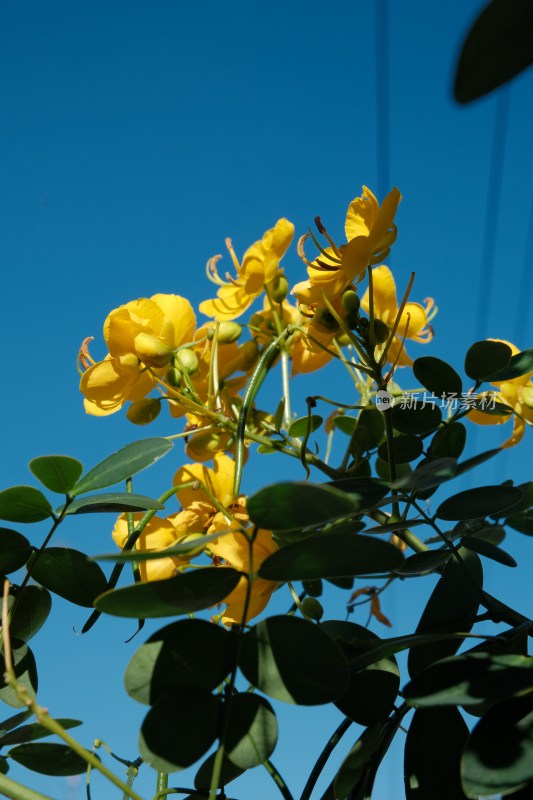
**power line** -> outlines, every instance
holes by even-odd
[[[389,87],[389,52],[390,48],[389,33],[389,13],[388,0],[375,0],[375,63],[376,109],[376,139],[377,161],[377,188],[378,196],[381,200],[391,190],[390,181],[390,110]]]

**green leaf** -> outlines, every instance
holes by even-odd
[[[14,530],[4,528],[0,528],[0,574],[7,575],[21,568],[28,560],[34,549],[26,537]]]
[[[52,507],[46,498],[39,490],[29,486],[16,486],[4,490],[0,492],[0,519],[17,522],[27,523],[38,522],[53,516]]]
[[[512,355],[512,351],[510,346],[502,342],[488,340],[484,340],[476,343],[469,348],[465,358],[465,371],[467,375],[478,383],[491,378],[492,375],[508,365]]]
[[[172,449],[173,445],[168,439],[160,438],[148,438],[130,444],[109,456],[93,468],[80,479],[71,490],[72,497],[94,491],[119,483],[131,477],[155,463]]]
[[[496,704],[488,710],[473,730],[463,755],[461,770],[463,786],[468,797],[475,798],[483,796],[506,794],[533,780],[533,695],[504,701]]]
[[[365,730],[355,744],[343,762],[334,780],[334,800],[348,800],[355,796],[354,792],[362,783],[361,789],[365,788],[365,782],[370,763],[374,762],[382,742],[386,729],[383,724],[377,724]],[[365,798],[371,796],[365,792]],[[363,796],[358,793],[357,798]]]
[[[400,433],[411,435],[418,434],[425,434],[435,429],[440,425],[442,418],[442,414],[440,408],[434,404],[413,400],[413,402],[407,406],[397,405],[392,408],[392,420],[393,428]]]
[[[305,416],[295,420],[291,424],[288,431],[290,437],[300,438],[319,429],[323,422],[323,418],[318,415],[312,415],[309,417]]]
[[[429,356],[417,358],[413,364],[413,372],[418,381],[436,397],[445,400],[462,395],[462,380],[456,371],[446,362],[438,358]]]
[[[505,524],[508,525],[515,530],[526,535],[533,536],[533,510],[528,510],[519,514],[511,516],[505,520]]]
[[[406,800],[467,800],[461,786],[459,761],[469,733],[467,726],[458,710],[454,708],[418,709],[412,719],[406,738],[404,768]],[[438,731],[438,745],[436,746],[435,735]]]
[[[68,776],[82,774],[87,770],[87,762],[70,748],[62,744],[41,743],[18,745],[7,752],[7,756],[28,769],[41,774],[53,776]]]
[[[385,657],[361,669],[350,670],[350,677],[348,689],[335,704],[343,714],[362,726],[368,726],[387,719],[394,706],[399,688],[400,676],[396,661],[393,657]],[[321,628],[335,640],[345,655],[348,661],[367,650],[370,642],[377,643],[381,642],[378,636],[362,626],[345,621],[332,620],[321,623]]]
[[[416,436],[409,435],[401,436],[395,436],[392,440],[392,449],[394,462],[397,464],[405,463],[416,460],[423,453],[423,443],[421,439]],[[378,457],[385,461],[389,461],[389,456],[387,442],[380,444],[378,451]]]
[[[482,518],[487,516],[500,515],[506,510],[510,508],[522,499],[523,493],[518,487],[505,485],[479,487],[463,491],[445,500],[437,509],[436,516],[442,520],[453,521]]]
[[[188,687],[187,691],[179,693],[171,691],[161,696],[148,713],[142,724],[139,741],[139,752],[144,761],[154,769],[163,772],[172,773],[192,765],[207,752],[215,740],[217,733],[217,721],[219,709],[219,700],[207,691]]]
[[[356,430],[361,433],[359,441],[364,451],[370,450],[379,445],[384,435],[385,430],[385,426],[383,414],[374,406],[369,406],[361,411],[358,417]]]
[[[502,452],[502,448],[495,448],[490,450],[489,450],[472,457],[458,464],[457,466],[456,477],[474,468],[492,458]]]
[[[340,414],[333,418],[333,426],[338,429],[342,432],[350,436],[352,435],[355,430],[357,426],[357,418],[349,415]]]
[[[96,599],[95,605],[98,610],[111,615],[130,618],[155,618],[192,613],[209,607],[223,601],[237,585],[241,577],[241,573],[230,567],[203,567],[168,579],[137,584],[119,589],[106,592]]]
[[[234,660],[234,636],[223,628],[201,619],[187,619],[174,622],[155,633],[137,651],[127,666],[125,674],[125,687],[128,694],[140,703],[151,704],[168,691],[182,687],[191,687],[211,690],[220,685],[231,670]]]
[[[242,693],[233,696],[229,705],[229,722],[225,745],[225,754],[236,766],[243,770],[258,766],[266,761],[273,752],[276,745],[278,733],[278,726],[276,716],[272,707],[264,698],[248,693]]]
[[[73,488],[83,471],[83,465],[76,459],[67,456],[57,455],[51,455],[34,458],[29,465],[31,471],[40,481],[45,487],[51,491],[62,494],[67,494]]]
[[[457,101],[461,103],[467,103],[477,99],[499,87],[513,78],[533,62],[533,10],[529,0],[515,0],[511,3],[506,0],[492,0],[480,13],[469,32],[461,50],[455,78],[454,94]]]
[[[285,616],[269,617],[247,632],[243,637],[240,666],[245,678],[264,693],[276,699],[301,705],[317,705],[337,700],[348,688],[348,667],[344,656],[338,646],[319,626],[300,618]]]
[[[53,735],[51,731],[43,725],[36,723],[24,725],[5,735],[0,738],[0,747],[9,745],[20,744],[41,739]],[[82,725],[81,721],[73,719],[58,719],[54,720],[61,725],[63,729],[67,730]]]
[[[38,632],[50,614],[52,603],[51,596],[47,590],[39,586],[29,585],[24,588],[22,592],[18,591],[16,597],[17,602],[15,611],[11,618],[10,627],[11,636],[26,642]],[[14,597],[10,595],[10,609],[14,601]]]
[[[16,714],[0,722],[0,737],[3,737],[7,733],[20,725],[28,719],[33,713],[30,709],[26,709],[25,711],[16,713]]]
[[[403,556],[400,550],[388,542],[351,533],[340,533],[330,532],[289,544],[268,557],[262,564],[259,570],[260,577],[275,581],[284,581],[346,577],[371,573],[389,572],[397,568],[403,561]]]
[[[58,547],[52,547],[44,550],[34,562],[32,570],[32,578],[50,591],[77,605],[92,608],[94,599],[107,589],[107,578],[99,566],[82,552],[70,548]]]
[[[479,554],[508,567],[516,567],[517,563],[513,557],[505,551],[493,544],[476,536],[467,536],[462,539],[461,545]]]
[[[356,512],[360,504],[359,498],[326,485],[303,482],[273,484],[262,489],[248,499],[247,508],[251,521],[258,527],[276,531],[293,530],[310,526],[316,527],[327,521]]]
[[[164,505],[157,500],[145,496],[132,493],[103,493],[78,499],[68,505],[66,515],[92,513],[103,513],[110,512],[115,513],[141,511],[155,509],[159,510],[164,509]],[[62,513],[64,507],[57,508],[57,514]]]
[[[417,465],[415,471],[409,474],[399,478],[392,484],[392,488],[405,489],[410,489],[418,491],[423,491],[437,486],[455,477],[457,473],[457,464],[455,458],[449,457],[438,458],[425,460]]]
[[[350,478],[337,480],[328,482],[326,485],[339,490],[358,496],[360,500],[360,509],[370,510],[377,506],[389,491],[388,484],[384,481],[378,479],[367,477],[352,477]]]
[[[206,794],[210,789],[216,753],[212,753],[203,763],[200,767],[194,779],[194,786],[201,794],[190,795],[185,800],[205,800]],[[226,785],[238,777],[243,774],[243,770],[239,768],[234,764],[224,755],[220,775],[220,785]]]
[[[429,450],[429,455],[432,458],[451,457],[458,459],[464,450],[467,435],[465,426],[460,422],[452,422],[437,430],[433,437]]]
[[[474,622],[480,602],[483,577],[481,562],[477,555],[469,550],[460,549],[461,562],[454,556],[447,563],[440,578],[431,595],[416,629],[416,634],[445,633],[468,633]],[[457,638],[412,648],[409,653],[408,662],[409,674],[413,677],[435,661],[455,653],[461,643],[461,639]]]
[[[419,575],[425,574],[441,567],[445,565],[451,557],[451,551],[448,548],[434,551],[430,550],[409,556],[395,571],[399,574],[404,576]]]
[[[35,698],[38,683],[35,659],[31,650],[25,643],[15,639],[11,641],[13,665],[18,684],[26,690],[31,698]],[[12,687],[7,685],[4,680],[5,666],[3,651],[3,647],[0,656],[0,700],[14,708],[25,708],[26,704],[18,695]]]
[[[467,706],[488,702],[493,703],[533,690],[533,657],[504,653],[491,654],[481,651],[473,651],[457,656],[449,657],[434,664],[413,679],[404,689],[404,696],[411,705],[420,706],[462,705]]]
[[[513,356],[506,367],[490,377],[491,382],[510,381],[533,372],[533,347]]]

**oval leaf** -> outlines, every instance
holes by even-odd
[[[87,762],[70,748],[62,744],[41,743],[25,744],[13,748],[7,752],[7,756],[28,769],[41,774],[53,776],[65,776],[78,775],[86,772]]]
[[[242,770],[253,768],[265,762],[273,752],[276,745],[278,733],[278,726],[276,716],[272,707],[264,698],[248,693],[243,693],[232,696],[229,708],[229,722],[225,744],[225,753],[229,760]]]
[[[189,686],[211,690],[220,685],[231,670],[234,660],[234,637],[223,628],[201,619],[188,619],[178,621],[163,628],[151,636],[146,643],[140,647],[128,664],[125,674],[125,688],[129,695],[140,703],[153,704],[160,696],[174,688]]]
[[[435,429],[440,425],[442,418],[442,414],[440,408],[434,404],[413,400],[409,404],[404,407],[401,405],[394,406],[392,410],[392,422],[394,429],[400,433],[407,434],[422,434],[427,433]]]
[[[10,630],[12,636],[23,641],[27,641],[38,632],[48,617],[51,610],[52,600],[49,592],[40,586],[28,585],[22,591],[18,591],[16,597],[16,607],[11,619]],[[15,598],[10,596],[10,608]]]
[[[413,371],[418,381],[436,397],[445,400],[452,400],[461,395],[462,391],[462,380],[456,371],[446,362],[438,358],[429,356],[417,358],[413,364]]]
[[[293,421],[290,426],[288,432],[291,437],[300,438],[305,436],[315,431],[322,425],[323,419],[320,415],[312,415],[309,417],[302,417]]]
[[[189,687],[186,692],[177,693],[173,691],[161,696],[146,716],[142,725],[139,740],[139,752],[144,761],[156,770],[168,773],[175,772],[192,765],[209,750],[217,735],[217,722],[219,707],[218,699],[205,690],[195,689]],[[192,719],[197,724],[191,724]]]
[[[0,738],[0,746],[4,746],[25,743],[41,739],[53,735],[51,731],[43,725],[36,723],[24,725]],[[63,729],[70,729],[82,725],[81,721],[73,719],[57,719],[56,722],[60,724]]]
[[[371,573],[389,572],[398,568],[404,559],[400,550],[388,542],[351,533],[331,533],[311,537],[295,542],[282,548],[267,558],[260,567],[259,574],[262,578],[275,581],[286,581],[346,577]]]
[[[128,445],[108,457],[93,468],[80,479],[72,489],[71,495],[75,496],[107,487],[125,480],[131,477],[155,463],[172,449],[173,445],[168,439],[160,438],[148,438]]]
[[[476,343],[469,348],[465,358],[465,371],[468,376],[477,382],[481,383],[495,373],[507,366],[512,356],[512,351],[509,345],[502,342],[487,340],[483,340]]]
[[[273,698],[302,705],[314,705],[335,701],[346,691],[348,684],[348,667],[344,656],[336,643],[316,625],[303,619],[286,616],[274,616],[260,623],[243,636],[240,666],[245,677],[256,687]]]
[[[367,787],[368,767],[371,762],[376,762],[376,757],[387,729],[380,723],[365,730],[343,762],[334,781],[334,793],[326,795],[327,799],[334,798],[338,800],[348,800],[352,798],[370,798],[370,794],[366,791]],[[379,765],[379,760],[374,769]]]
[[[14,530],[4,528],[0,528],[0,574],[6,575],[19,569],[27,562],[34,549],[26,537]]]
[[[31,698],[35,698],[38,685],[37,671],[35,659],[31,650],[25,643],[14,639],[11,643],[13,665],[18,684],[26,690]],[[11,686],[6,685],[4,678],[5,668],[5,664],[3,652],[0,655],[0,700],[14,708],[23,708],[27,705],[19,696]]]
[[[293,530],[310,526],[317,526],[332,519],[353,513],[359,508],[359,498],[322,484],[315,484],[304,482],[274,484],[266,487],[248,498],[247,507],[251,521],[259,527],[271,530]]]
[[[469,734],[468,728],[457,708],[418,709],[412,718],[406,740],[404,766],[406,800],[466,800],[466,796],[462,790],[459,767],[459,761]],[[439,746],[435,747],[435,734],[438,730]]]
[[[108,512],[117,513],[149,510],[154,509],[159,510],[164,509],[164,505],[157,500],[133,493],[102,493],[97,495],[81,498],[69,504],[65,513],[68,515],[90,513],[104,513]],[[63,512],[63,506],[56,510],[58,514]]]
[[[29,486],[16,486],[7,489],[0,492],[0,519],[17,522],[28,523],[39,522],[49,517],[53,517],[53,511],[51,506],[47,499],[39,490]]]
[[[422,453],[424,448],[422,440],[418,436],[406,435],[404,436],[395,436],[392,440],[392,450],[394,462],[400,464],[416,460]],[[387,443],[382,443],[378,449],[378,455],[382,460],[389,461],[389,455]]]
[[[430,458],[451,457],[458,459],[464,450],[467,435],[465,426],[460,422],[451,422],[436,432],[432,439],[429,451]]]
[[[512,556],[502,549],[491,543],[476,536],[467,536],[462,539],[461,545],[477,553],[508,567],[516,567],[517,563]]]
[[[96,599],[95,605],[98,610],[111,615],[130,618],[156,618],[196,612],[221,602],[237,586],[242,574],[231,567],[205,567],[167,579],[143,583],[106,592]]]
[[[491,376],[491,381],[510,381],[533,372],[533,347],[513,356],[506,367]]]
[[[70,548],[52,547],[43,551],[32,566],[32,578],[50,591],[77,605],[92,608],[94,599],[107,589],[107,579],[100,567],[83,553]]]
[[[67,494],[73,488],[83,471],[83,466],[79,460],[70,457],[58,455],[36,457],[30,462],[29,467],[31,471],[41,482],[45,487],[51,491],[62,494]]]
[[[461,492],[445,500],[437,509],[436,516],[441,519],[449,521],[454,521],[483,518],[487,516],[501,515],[505,510],[509,509],[523,498],[523,492],[517,487],[505,485],[479,487]]]

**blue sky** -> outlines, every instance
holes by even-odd
[[[374,4],[357,1],[325,4],[311,0],[186,4],[178,1],[69,1],[0,3],[0,73],[3,119],[0,131],[3,317],[0,357],[3,365],[1,486],[31,482],[26,463],[34,456],[54,452],[78,456],[88,467],[134,438],[176,432],[166,415],[149,429],[134,428],[121,413],[101,420],[84,415],[75,365],[78,346],[86,336],[95,335],[94,354],[104,356],[100,330],[107,312],[126,301],[160,292],[185,294],[195,306],[213,293],[203,273],[207,258],[223,250],[224,238],[231,235],[240,254],[282,215],[292,220],[301,235],[319,213],[330,231],[341,237],[346,206],[365,184],[382,193],[396,184],[404,196],[397,218],[399,233],[392,264],[399,286],[416,270],[414,301],[433,295],[439,307],[433,344],[412,354],[444,356],[461,369],[464,352],[474,340],[488,336],[513,340],[521,349],[532,345],[530,225],[533,123],[530,72],[519,77],[510,89],[501,187],[491,181],[491,157],[495,119],[501,104],[499,93],[463,109],[451,101],[452,70],[464,32],[484,2],[389,2],[388,30],[376,30]],[[55,714],[81,716],[87,742],[99,735],[121,754],[135,755],[135,726],[145,711],[121,694],[122,670],[137,645],[122,643],[132,632],[130,624],[106,619],[85,638],[72,635],[85,619],[83,610],[57,600],[47,632],[34,640],[41,667],[42,700]],[[274,757],[297,793],[309,762],[341,717],[285,708],[281,721],[288,729]],[[96,553],[110,550],[111,519],[102,517],[61,532],[58,542]],[[387,604],[397,634],[406,631],[421,601],[410,586],[402,586]],[[485,482],[520,477],[531,448],[528,437],[521,447],[485,468]],[[376,49],[390,66],[389,129],[379,131],[376,109]],[[143,479],[142,490],[156,492],[182,462],[178,446],[167,461]],[[27,782],[61,800],[80,800],[84,788],[31,777]],[[376,796],[377,800],[395,795],[401,762],[393,755]],[[271,462],[254,461],[254,475],[245,479],[249,492],[271,480]],[[269,782],[255,775],[235,795],[252,791],[259,800],[273,796]],[[489,580],[523,600],[503,567],[488,567]],[[306,275],[293,249],[284,262],[292,284]],[[390,186],[384,187],[384,161],[377,142],[390,141]],[[526,558],[524,539],[515,533],[508,550]],[[489,431],[486,445],[503,441],[504,430]],[[95,796],[102,800],[117,796],[103,784]],[[141,777],[138,790],[147,794],[153,787]],[[343,595],[331,598],[343,615]],[[24,530],[39,543],[44,532]],[[474,447],[486,449],[479,433]]]

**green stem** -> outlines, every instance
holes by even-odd
[[[263,762],[263,765],[273,780],[283,797],[287,800],[294,800],[293,796],[280,773],[271,761],[267,760],[268,761]]]
[[[332,752],[342,737],[353,723],[349,718],[345,718],[338,727],[328,741],[316,762],[310,774],[301,796],[300,800],[309,800],[311,794],[320,775]]]
[[[4,775],[0,773],[0,792],[2,796],[9,798],[12,800],[55,800],[48,796],[32,790],[18,783]]]
[[[156,796],[159,796],[159,793],[168,788],[168,774],[159,770],[157,777],[156,793],[157,792]]]

